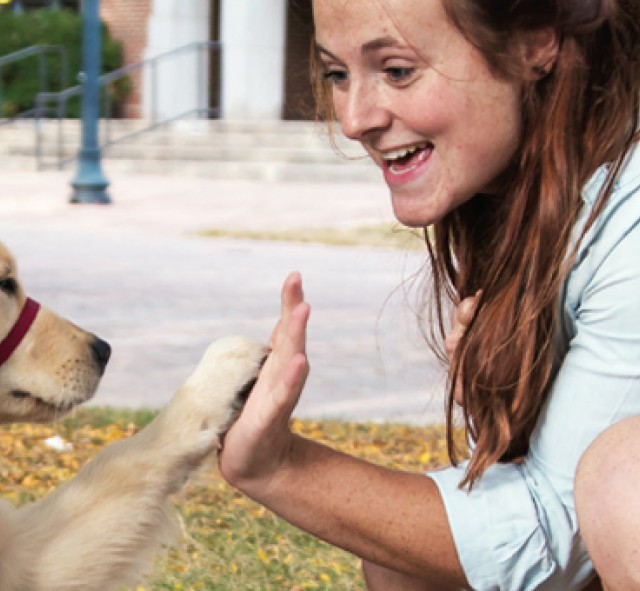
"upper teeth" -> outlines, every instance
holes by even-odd
[[[384,160],[396,160],[404,157],[416,151],[424,149],[427,145],[426,143],[422,143],[411,147],[403,148],[393,151],[384,154]]]

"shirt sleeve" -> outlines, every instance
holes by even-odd
[[[573,491],[575,473],[580,457],[596,436],[608,426],[630,415],[640,414],[640,191],[634,190],[617,196],[601,215],[601,219],[585,238],[575,265],[567,280],[562,313],[565,331],[564,342],[565,353],[537,428],[533,435],[528,460],[536,471],[548,479],[569,511],[574,512]]]

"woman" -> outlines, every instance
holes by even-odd
[[[309,313],[298,274],[292,274],[283,285],[281,318],[272,338],[272,353],[240,419],[226,436],[220,471],[230,483],[296,525],[363,558],[366,583],[371,590],[524,589],[582,590],[596,576],[579,534],[573,496],[575,469],[584,450],[605,427],[640,411],[640,311],[635,293],[640,293],[640,229],[640,156],[637,151],[640,78],[638,0],[314,0],[315,42],[314,57],[322,115],[338,120],[345,135],[361,143],[383,172],[396,218],[407,226],[434,229],[427,244],[432,263],[432,298],[441,328],[444,324],[443,303],[465,301],[466,308],[445,347],[451,354],[448,428],[458,402],[473,449],[469,462],[461,462],[450,440],[453,467],[424,476],[376,467],[291,434],[287,424],[306,379],[305,331]],[[444,345],[445,329],[433,345]]]

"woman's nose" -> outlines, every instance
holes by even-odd
[[[379,96],[375,83],[371,84],[356,83],[352,82],[344,97],[342,105],[336,105],[336,112],[337,118],[340,123],[343,134],[351,140],[361,140],[372,131],[383,129],[389,125],[390,119],[390,113]]]

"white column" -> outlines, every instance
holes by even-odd
[[[223,0],[221,10],[222,67],[221,96],[222,118],[230,120],[276,120],[281,118],[284,99],[285,49],[286,45],[286,14],[287,0]]]
[[[159,119],[176,116],[190,110],[207,106],[208,84],[208,53],[192,49],[177,53],[171,57],[160,60],[156,68],[146,67],[143,74],[143,106],[144,116],[150,118],[155,115]],[[208,41],[210,28],[210,2],[206,0],[153,0],[151,13],[148,23],[148,43],[145,53],[145,59],[151,58],[195,42]]]

